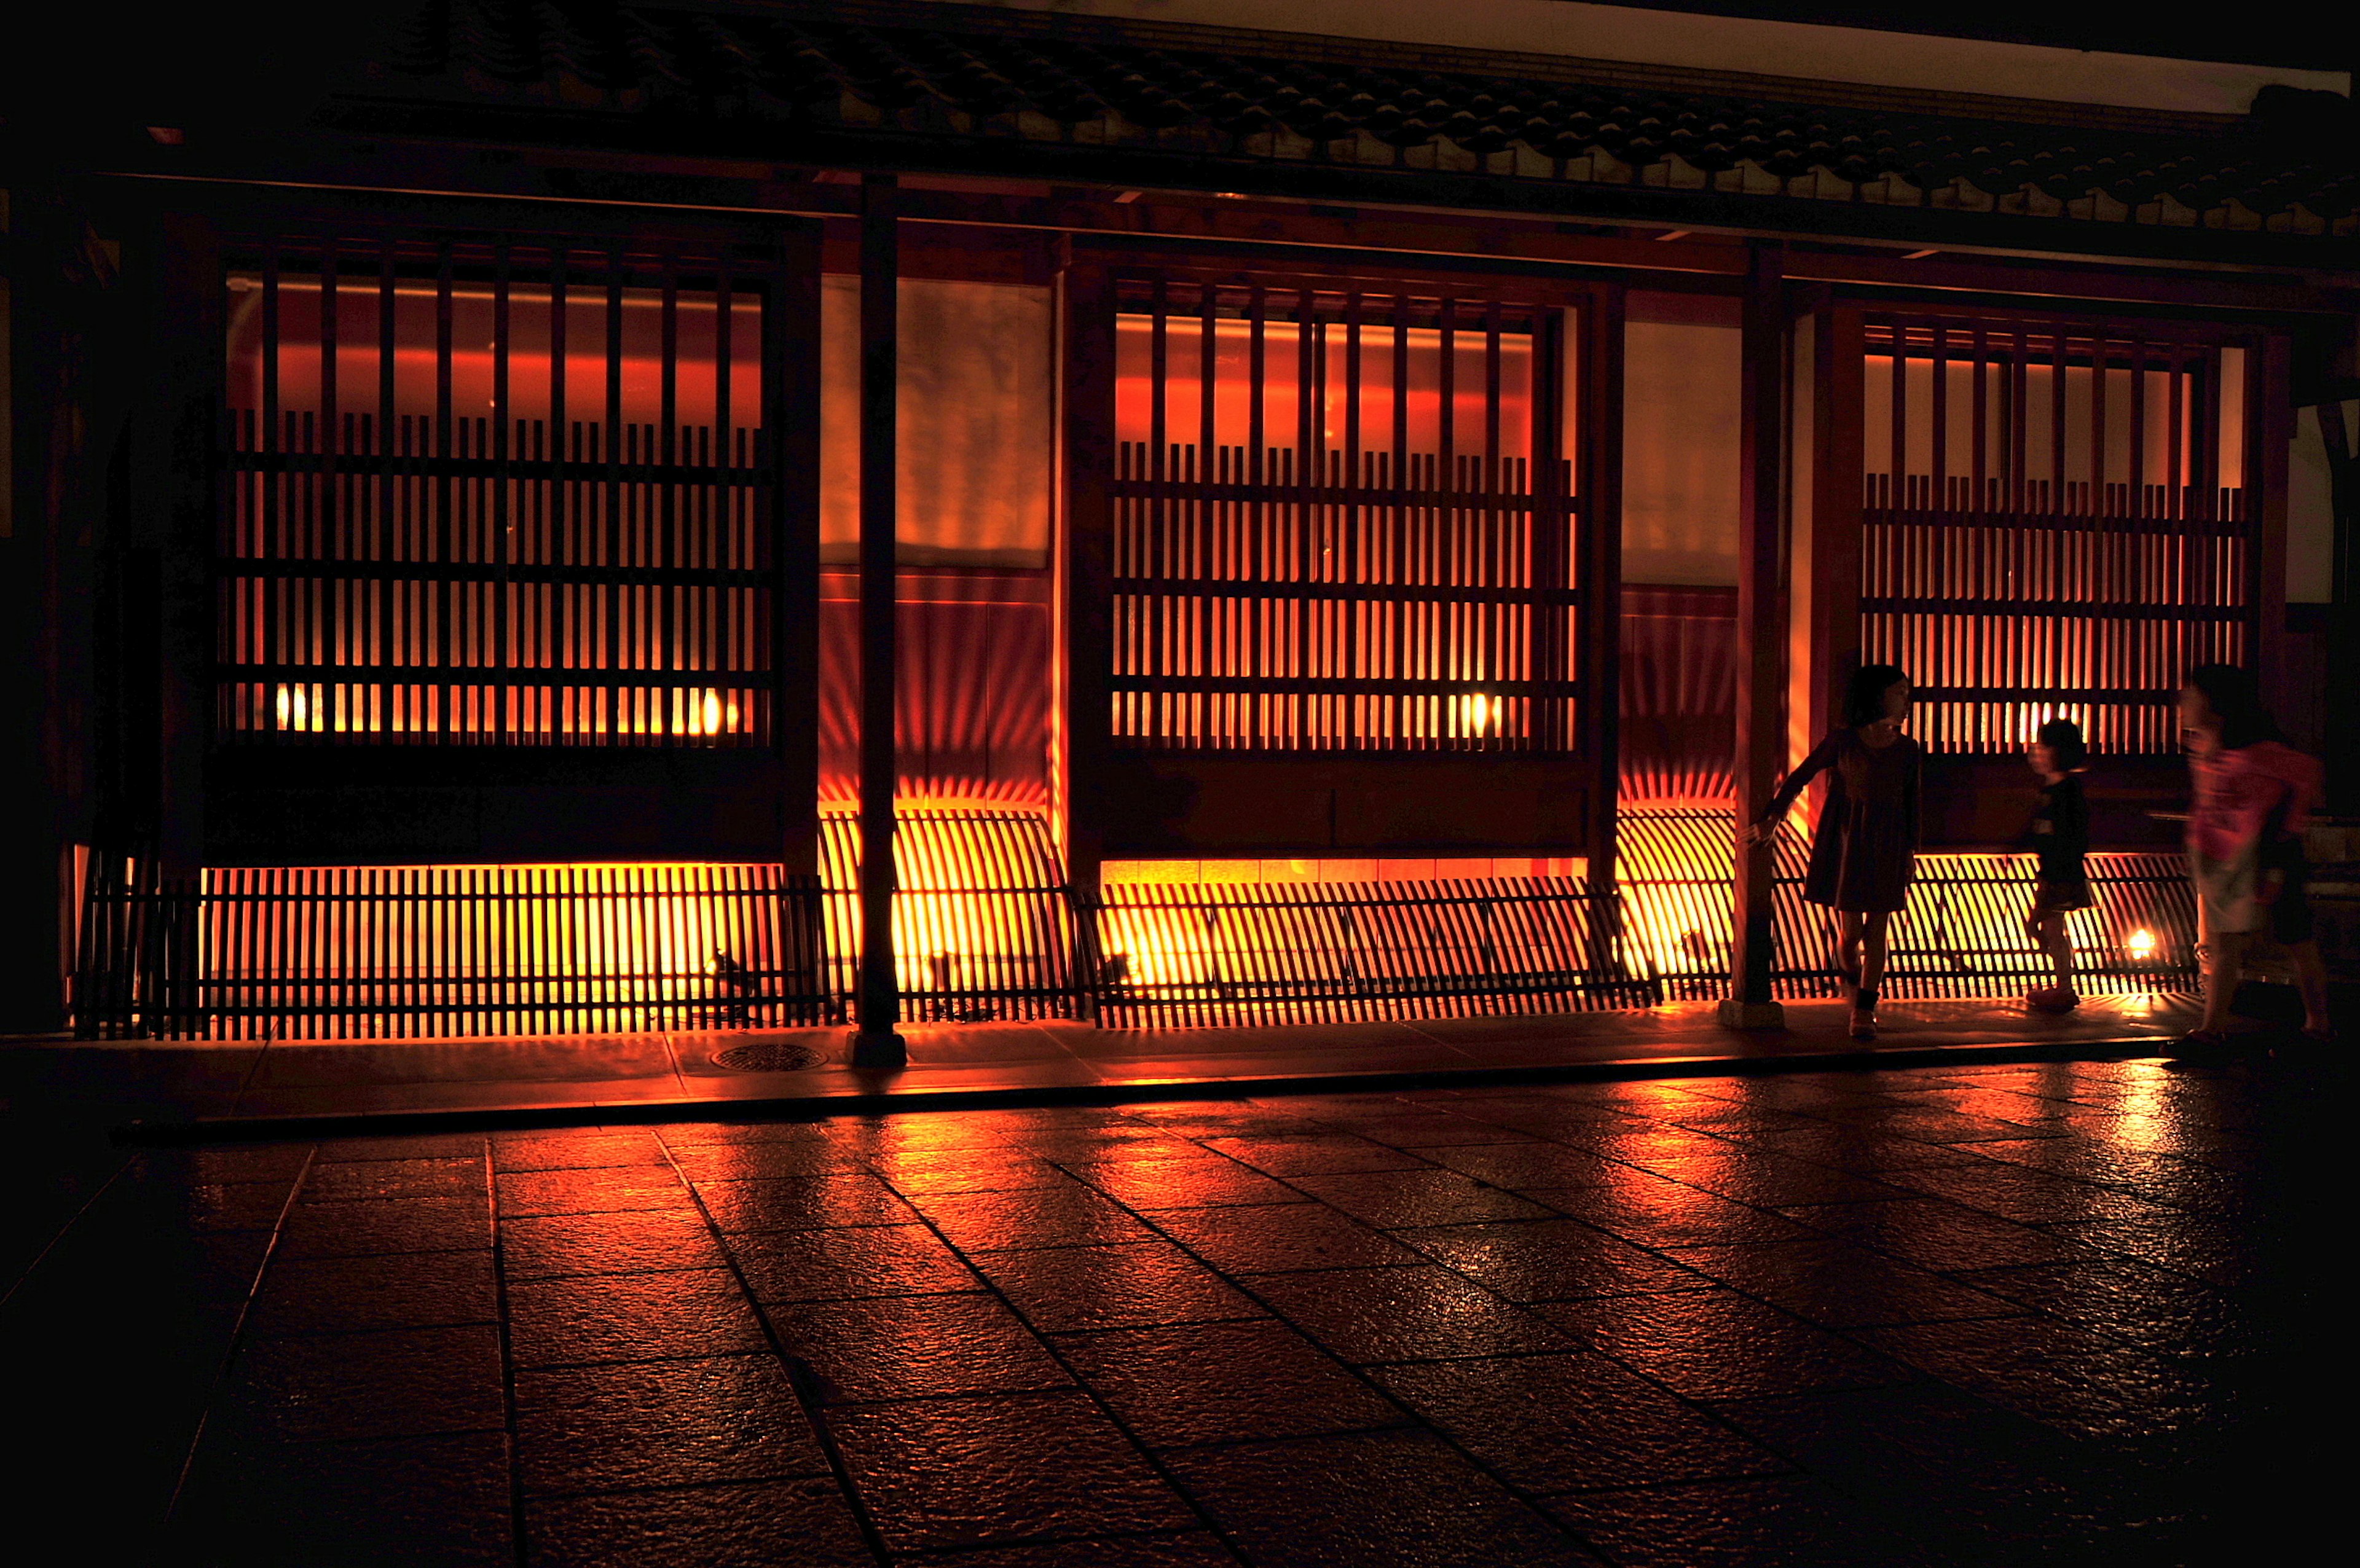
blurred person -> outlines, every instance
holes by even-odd
[[[2191,1054],[2216,1053],[2228,1048],[2229,1007],[2252,936],[2264,931],[2289,950],[2304,1007],[2303,1037],[2320,1044],[2332,1040],[2324,964],[2314,938],[2301,837],[2321,791],[2322,774],[2318,761],[2290,747],[2264,706],[2254,676],[2240,667],[2211,663],[2191,669],[2179,696],[2179,718],[2187,740],[2193,794],[2185,839],[2204,947],[2204,1007],[2202,1021],[2181,1042]]]
[[[1841,720],[1783,783],[1746,835],[1756,845],[1770,844],[1802,789],[1821,771],[1830,774],[1830,787],[1813,841],[1805,887],[1806,899],[1835,910],[1839,924],[1838,965],[1851,992],[1850,1034],[1857,1042],[1875,1040],[1875,1007],[1886,962],[1889,919],[1905,905],[1920,834],[1922,746],[1905,733],[1914,690],[1908,674],[1893,665],[1876,664],[1863,667],[1850,681]]]
[[[2071,720],[2053,719],[2042,724],[2026,758],[2042,783],[2023,844],[2038,856],[2038,875],[2025,931],[2049,960],[2054,971],[2054,984],[2030,993],[2027,1003],[2041,1011],[2068,1012],[2081,1001],[2072,985],[2072,943],[2065,927],[2067,913],[2089,908],[2092,901],[2085,865],[2089,834],[2087,807],[2080,776],[2087,762],[2087,747],[2079,725]]]

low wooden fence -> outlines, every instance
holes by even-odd
[[[823,816],[823,876],[798,877],[766,864],[235,868],[167,880],[148,863],[93,856],[84,902],[72,1008],[82,1036],[358,1039],[808,1026],[846,1021],[858,968],[858,843],[849,814]],[[1624,819],[1619,885],[1612,894],[1569,877],[1339,883],[1112,884],[1094,906],[1075,898],[1037,811],[918,808],[901,820],[896,923],[904,1015],[915,1022],[1092,1017],[1111,1028],[1201,1027],[1625,1007],[1721,996],[1729,975],[1729,816],[1710,811],[1643,812]],[[2045,983],[2048,967],[2021,928],[2033,887],[2028,856],[1927,855],[1895,933],[1885,992],[1895,998],[1999,996]],[[2191,988],[2196,940],[2194,907],[2176,856],[2103,854],[2090,857],[2093,907],[2069,917],[2085,993],[2116,994]],[[1805,845],[1791,837],[1779,849],[1774,985],[1787,998],[1836,994],[1831,918],[1800,898]]]

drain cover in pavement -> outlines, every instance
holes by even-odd
[[[712,1060],[716,1066],[735,1071],[762,1073],[793,1072],[806,1070],[821,1064],[825,1059],[821,1053],[808,1047],[778,1041],[753,1041],[729,1048],[716,1053]]]

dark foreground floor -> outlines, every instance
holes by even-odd
[[[218,1148],[140,1154],[111,1177],[6,1303],[17,1519],[50,1519],[88,1563],[672,1564],[937,1563],[945,1568],[1248,1564],[2211,1563],[2263,1560],[2328,1512],[2339,1432],[2322,1279],[2344,1235],[2335,1078],[2286,1067],[2191,1072],[2138,1061],[1539,1087]]]

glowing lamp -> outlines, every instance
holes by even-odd
[[[2152,931],[2140,928],[2131,933],[2126,943],[2126,951],[2133,959],[2142,961],[2151,959],[2157,948],[2157,938]]]
[[[280,686],[275,695],[277,727],[283,731],[316,731],[324,729],[324,714],[315,711],[303,689]]]

